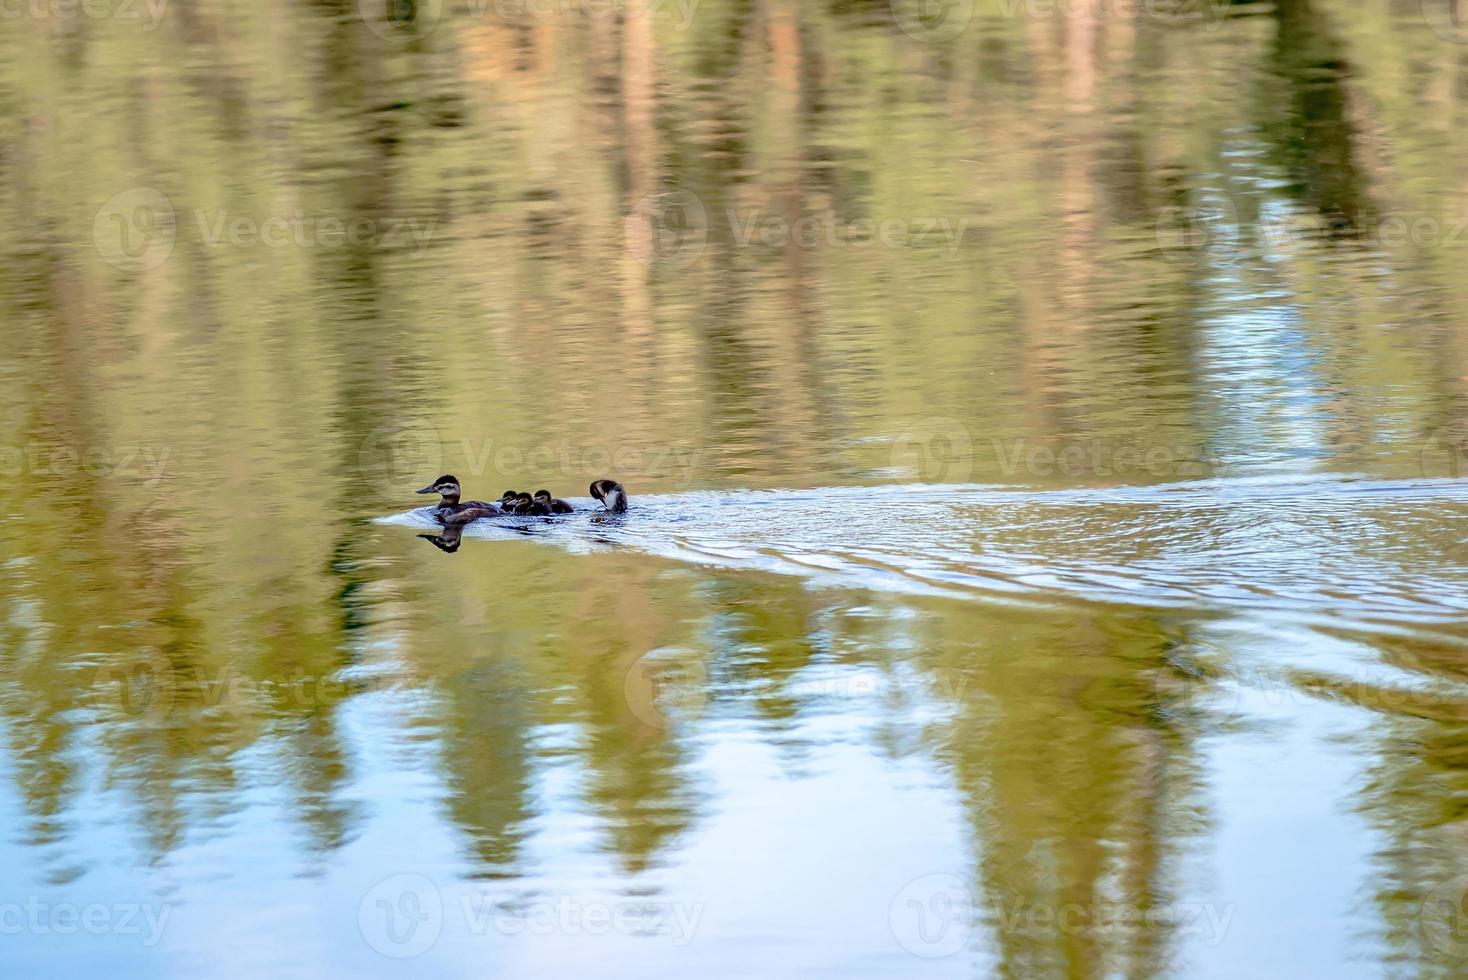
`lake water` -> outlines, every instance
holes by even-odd
[[[36,0],[0,12],[2,374],[0,382],[0,974],[19,976],[382,976],[1335,977],[1468,974],[1468,95],[1468,10],[1455,0],[841,1],[434,0],[306,5]],[[412,492],[447,471],[478,499],[546,486],[582,513],[477,523],[448,541]],[[628,485],[631,511],[601,514],[585,488],[606,475]]]

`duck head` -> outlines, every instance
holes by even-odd
[[[550,492],[545,489],[539,489],[532,494],[532,499],[537,502],[549,504],[552,499]]]
[[[461,494],[460,485],[456,477],[447,473],[438,478],[431,484],[415,492],[419,494],[439,493],[442,497],[444,503],[454,504],[458,502]]]
[[[624,512],[627,508],[627,497],[625,489],[618,482],[608,479],[603,479],[594,482],[590,485],[589,492],[592,497],[602,502],[607,509],[614,512]]]

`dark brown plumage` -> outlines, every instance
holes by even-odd
[[[590,495],[603,503],[607,510],[614,512],[626,512],[628,505],[628,500],[626,490],[621,484],[609,479],[602,479],[592,483],[589,489]]]
[[[542,488],[534,493],[533,499],[547,507],[551,514],[562,514],[571,513],[575,510],[568,502],[551,496],[548,490]]]
[[[445,473],[428,486],[417,491],[418,494],[439,493],[442,499],[432,511],[434,518],[444,525],[459,525],[482,517],[497,516],[503,513],[498,506],[487,502],[475,500],[460,502],[460,484],[456,477]]]

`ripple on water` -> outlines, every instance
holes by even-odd
[[[1379,481],[1326,476],[1322,478],[1213,480],[1161,486],[1034,490],[982,485],[914,485],[766,491],[705,491],[637,498],[626,518],[609,518],[578,502],[586,511],[568,518],[479,522],[466,529],[465,538],[535,540],[568,548],[623,547],[681,561],[798,575],[879,590],[1055,601],[1080,600],[1138,605],[1239,607],[1348,617],[1361,622],[1457,623],[1468,611],[1468,567],[1462,562],[1468,482],[1455,480]],[[434,527],[426,509],[383,519],[390,523]]]

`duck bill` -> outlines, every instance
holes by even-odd
[[[415,491],[416,494],[427,494],[432,493],[436,490],[433,485],[431,485],[424,488]]]

